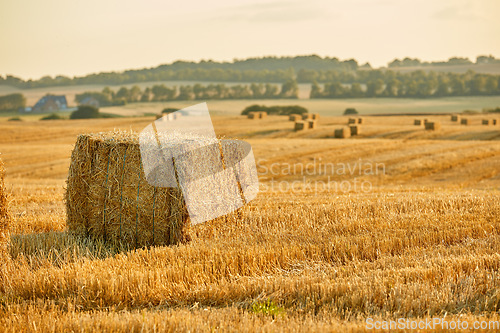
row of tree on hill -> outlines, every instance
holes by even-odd
[[[255,104],[247,107],[241,112],[241,115],[246,115],[250,112],[255,111],[266,111],[270,115],[283,115],[300,114],[304,114],[309,113],[307,109],[301,106],[295,105],[284,105],[268,106]]]
[[[29,88],[55,86],[80,85],[90,84],[117,85],[145,82],[182,80],[199,81],[234,82],[284,82],[289,79],[296,78],[296,73],[302,69],[321,71],[354,71],[358,69],[358,64],[354,59],[342,60],[332,57],[320,57],[316,55],[308,56],[284,57],[264,57],[260,58],[236,59],[231,62],[218,62],[210,60],[203,60],[199,62],[179,61],[150,68],[117,72],[102,72],[79,77],[55,76],[57,77],[45,76],[38,80],[23,80],[10,74],[5,77],[0,76],[0,85],[8,85],[20,88]]]
[[[310,95],[311,98],[353,98],[376,97],[392,97],[425,98],[453,96],[487,96],[500,95],[500,76],[487,74],[478,74],[471,71],[462,74],[458,73],[426,72],[420,70],[408,73],[403,73],[391,71],[373,71],[365,75],[362,80],[358,79],[350,80],[336,80],[326,83],[322,86],[316,82],[313,83]]]
[[[107,87],[100,92],[84,92],[75,96],[75,102],[80,103],[87,98],[91,97],[97,100],[101,106],[118,105],[122,105],[127,103],[144,102],[170,101],[175,100],[200,100],[223,99],[266,99],[289,98],[298,98],[298,86],[296,81],[292,80],[288,80],[280,86],[273,84],[262,84],[238,85],[228,86],[224,84],[213,84],[205,85],[199,84],[169,87],[163,84],[146,87],[143,91],[139,86],[134,86],[130,88],[122,87],[116,92]]]
[[[298,83],[314,82],[331,82],[339,75],[348,74],[362,80],[366,71],[370,72],[372,68],[368,63],[361,66],[353,59],[343,60],[333,57],[322,57],[314,55],[286,57],[269,57],[242,59],[236,59],[231,62],[220,62],[203,60],[199,62],[178,61],[171,63],[149,68],[119,72],[102,72],[79,77],[55,76],[46,76],[36,80],[24,80],[11,75],[0,76],[0,85],[7,85],[20,88],[31,88],[55,86],[84,85],[88,84],[119,85],[143,82],[166,81],[188,81],[243,82],[284,82],[289,79],[296,79]],[[473,65],[472,61],[467,58],[454,57],[447,61],[433,62],[425,62],[415,58],[396,59],[388,64],[388,68],[426,66]],[[500,61],[492,56],[478,56],[475,64],[494,63],[499,63]]]
[[[438,61],[428,62],[422,61],[417,58],[411,58],[407,57],[401,60],[400,59],[396,59],[389,63],[388,66],[389,68],[404,67],[414,67],[437,66],[449,66],[464,65],[481,64],[485,64],[500,63],[500,59],[496,59],[493,55],[481,55],[476,58],[476,63],[472,62],[469,58],[455,57],[450,58],[448,61]]]

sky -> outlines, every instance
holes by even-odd
[[[178,60],[198,61],[202,59],[220,61],[272,55],[289,56],[314,54],[342,59],[355,59],[361,64],[368,62],[374,67],[385,66],[395,58],[416,57],[426,61],[443,60],[456,56],[475,59],[477,55],[493,55],[500,58],[500,0],[490,0],[274,0],[268,1],[242,0],[180,1],[158,0],[5,0],[0,2],[0,75],[13,75],[26,79],[37,79],[45,75],[79,76],[91,73],[153,67]]]

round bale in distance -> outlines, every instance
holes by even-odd
[[[425,123],[425,129],[428,130],[437,130],[441,129],[441,123],[439,122],[429,122]]]
[[[306,124],[306,122],[302,121],[296,121],[295,124],[294,130],[296,131],[303,130],[307,129]]]
[[[349,138],[351,135],[351,131],[349,127],[341,127],[343,128],[336,129],[334,132],[334,137],[337,138]]]

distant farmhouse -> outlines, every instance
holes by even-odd
[[[94,107],[98,109],[100,106],[100,104],[98,100],[93,97],[86,97],[78,104],[83,105],[85,105]]]
[[[63,95],[58,96],[54,95],[46,95],[39,100],[32,108],[32,113],[41,113],[59,111],[67,111],[68,107],[66,97]]]

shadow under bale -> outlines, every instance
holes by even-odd
[[[27,263],[33,268],[38,268],[45,265],[57,266],[58,267],[86,258],[93,260],[98,259],[103,259],[114,256],[115,254],[129,250],[125,245],[118,246],[98,240],[82,237],[66,232],[59,232],[53,231],[51,232],[11,235],[8,251],[10,257],[14,260],[24,257]]]

